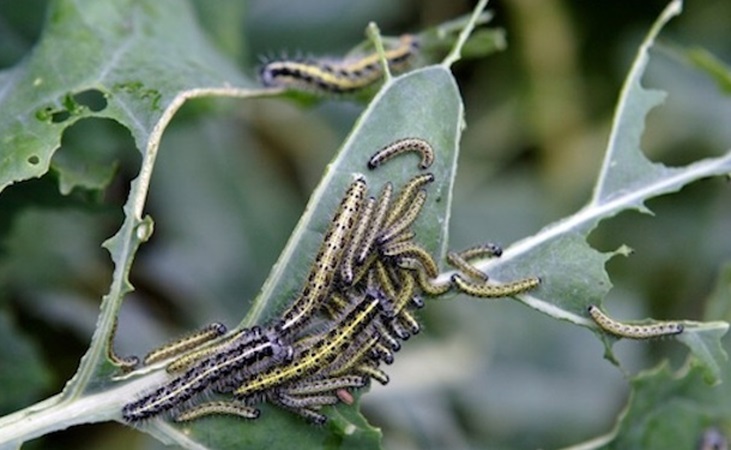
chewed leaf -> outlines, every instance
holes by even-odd
[[[427,202],[414,227],[426,248],[432,253],[440,256],[445,253],[447,233],[458,147],[463,121],[463,107],[455,81],[447,68],[440,66],[429,66],[389,80],[363,113],[312,195],[305,211],[262,290],[242,325],[265,324],[283,310],[302,289],[314,257],[332,218],[336,206],[355,176],[365,176],[369,195],[377,195],[386,182],[392,182],[397,190],[420,171],[418,155],[403,155],[372,171],[368,169],[368,159],[379,149],[401,138],[416,137],[427,141],[436,151],[435,160],[429,169],[437,179],[429,185]],[[381,434],[369,425],[356,406],[339,406],[324,410],[331,419],[326,430],[315,429],[289,413],[266,407],[262,413],[267,419],[255,424],[226,420],[216,421],[215,427],[221,427],[221,433],[210,433],[212,421],[194,422],[178,428],[157,422],[153,423],[150,432],[165,432],[170,438],[182,435],[213,448],[224,448],[230,436],[238,436],[253,444],[266,442],[272,448],[288,448],[292,445],[287,436],[278,441],[271,436],[284,427],[299,436],[297,446],[301,448],[320,448],[325,440],[338,443],[334,448],[351,448],[358,446],[377,447]]]
[[[15,430],[20,440],[39,435],[57,426],[66,427],[79,422],[120,419],[123,404],[158,385],[166,375],[160,367],[149,367],[126,376],[112,377],[114,369],[104,357],[122,299],[132,288],[127,276],[138,247],[151,236],[153,220],[142,217],[161,136],[172,116],[188,98],[210,95],[249,97],[271,94],[266,90],[246,89],[252,84],[216,54],[196,32],[180,32],[181,26],[196,29],[189,10],[155,2],[145,14],[135,14],[135,9],[103,10],[111,5],[97,2],[84,8],[73,2],[58,2],[49,18],[67,17],[49,25],[35,56],[16,68],[14,76],[1,76],[5,106],[20,101],[33,76],[42,100],[50,105],[41,109],[29,127],[2,121],[11,142],[23,140],[23,133],[30,132],[48,137],[46,144],[31,143],[33,171],[24,166],[29,158],[21,151],[3,160],[10,168],[1,171],[3,185],[45,173],[64,128],[80,118],[93,115],[112,118],[129,128],[143,157],[139,177],[132,181],[121,229],[105,243],[116,266],[109,294],[104,297],[92,343],[77,372],[58,399],[73,399],[52,404],[48,410],[38,409],[38,416],[60,414],[69,419]],[[389,79],[362,116],[328,170],[256,304],[245,320],[262,324],[279,311],[299,288],[334,208],[353,177],[364,175],[373,194],[389,181],[400,187],[419,171],[413,160],[404,156],[371,173],[367,168],[368,157],[379,148],[402,137],[416,136],[428,141],[437,152],[436,161],[430,168],[438,180],[429,186],[430,196],[416,225],[430,253],[444,254],[459,139],[463,123],[463,108],[456,84],[447,66],[430,66],[396,79]],[[290,435],[277,432],[284,428],[298,434],[298,448],[322,448],[326,441],[331,448],[376,447],[381,434],[368,425],[355,406],[325,410],[333,419],[326,430],[314,428],[292,414],[264,406],[267,425],[211,418],[180,427],[158,418],[139,426],[165,442],[196,448],[226,448],[231,444],[291,448]],[[88,70],[72,73],[62,80],[38,77],[35,66],[45,63],[45,45],[55,38],[58,45],[54,57],[64,57],[77,41],[63,38],[68,35],[88,40],[89,52],[82,54],[79,66]],[[95,111],[76,104],[67,92],[88,88],[90,84],[103,93],[106,103]],[[189,36],[171,43],[172,49],[156,34]],[[5,424],[15,425],[26,417],[22,413],[6,418]],[[112,14],[110,20],[93,20],[94,13]],[[97,406],[83,415],[76,409],[87,410],[89,402]],[[172,72],[180,76],[162,77],[158,74]],[[156,11],[165,18],[154,24],[145,22],[159,20]],[[168,62],[164,55],[176,55],[174,61]],[[166,7],[176,14],[162,14]],[[99,32],[108,39],[94,39]],[[94,394],[103,389],[103,397]]]
[[[675,16],[680,13],[682,3],[676,0],[669,5],[654,24],[641,46],[622,89],[615,113],[612,130],[597,184],[587,209],[597,208],[604,211],[603,219],[621,210],[635,208],[645,211],[644,202],[649,198],[676,191],[688,183],[706,176],[719,175],[731,171],[731,159],[728,155],[724,158],[703,161],[681,168],[669,168],[662,164],[650,162],[641,150],[641,139],[644,129],[645,119],[650,110],[662,103],[667,93],[653,89],[646,89],[642,86],[641,81],[649,60],[649,51],[661,29]]]
[[[203,35],[188,4],[165,0],[126,2],[86,0],[62,1],[50,3],[43,34],[33,51],[15,67],[0,74],[0,191],[10,184],[44,175],[48,170],[66,129],[83,118],[96,117],[112,119],[128,129],[143,158],[139,175],[131,184],[129,196],[124,207],[125,220],[117,234],[106,242],[115,266],[109,293],[104,297],[92,342],[77,371],[62,393],[38,408],[5,417],[0,427],[13,433],[4,433],[2,442],[18,442],[78,423],[108,420],[119,416],[121,405],[130,398],[129,387],[109,379],[114,369],[106,358],[107,350],[122,299],[131,288],[127,278],[138,247],[152,234],[152,219],[142,216],[162,134],[172,117],[187,99],[205,96],[256,97],[270,94],[242,75],[234,64],[222,57]],[[64,192],[91,182],[97,189],[109,180],[80,176],[65,160],[55,166]],[[150,386],[154,379],[143,378],[138,386]],[[107,389],[103,397],[92,396],[101,389]]]
[[[632,379],[632,393],[627,407],[620,418],[614,430],[607,435],[587,443],[571,447],[587,449],[604,448],[616,449],[639,448],[646,450],[677,448],[695,448],[704,432],[710,426],[728,422],[731,415],[728,399],[731,395],[728,381],[714,388],[709,388],[704,379],[704,368],[692,363],[678,373],[674,373],[666,363],[655,369],[641,373]]]
[[[417,136],[428,141],[437,151],[436,160],[429,170],[435,174],[436,180],[429,188],[429,199],[416,226],[430,251],[439,254],[444,252],[456,156],[462,121],[462,104],[453,78],[447,69],[437,66],[419,70],[395,79],[385,86],[363,114],[312,196],[307,208],[244,324],[265,323],[283,309],[300,290],[336,206],[355,175],[365,174],[370,195],[376,195],[387,180],[399,187],[419,172],[416,155],[405,155],[371,172],[367,167],[369,157],[382,146],[403,137]],[[326,430],[314,428],[288,413],[268,407],[261,413],[267,418],[255,424],[229,420],[212,420],[195,422],[180,428],[182,435],[213,448],[222,448],[229,437],[235,435],[253,444],[265,442],[274,448],[289,448],[292,443],[285,438],[280,441],[272,438],[274,431],[286,428],[303,438],[297,443],[300,448],[319,448],[323,441],[337,436],[343,441],[339,448],[351,448],[355,445],[377,446],[381,435],[368,425],[355,406],[340,406],[326,411],[333,420]],[[167,434],[171,439],[177,439],[177,428],[163,423],[153,422],[151,432]],[[211,433],[211,426],[221,427],[221,433]]]
[[[391,181],[398,188],[419,172],[417,157],[394,160],[372,172],[368,170],[367,163],[371,155],[385,145],[403,137],[419,137],[428,141],[436,151],[436,161],[429,170],[435,174],[436,180],[430,187],[427,205],[417,223],[427,249],[438,254],[444,253],[458,139],[461,128],[462,106],[455,83],[448,71],[437,65],[416,71],[395,79],[384,88],[364,112],[311,198],[307,208],[254,307],[245,320],[248,325],[273,317],[297,292],[301,287],[324,231],[332,217],[335,206],[356,174],[365,174],[370,195],[377,195],[386,181]]]
[[[586,242],[587,235],[602,221],[630,208],[644,210],[644,202],[654,197],[673,192],[694,181],[731,172],[731,152],[719,157],[702,160],[683,167],[671,168],[649,161],[641,151],[640,142],[646,116],[652,108],[658,105],[665,94],[658,91],[643,88],[640,82],[649,58],[648,52],[661,28],[680,11],[680,2],[676,1],[670,4],[654,25],[641,46],[621,93],[605,158],[593,196],[587,205],[571,216],[547,226],[536,234],[515,243],[505,250],[501,258],[478,261],[476,266],[497,281],[505,281],[526,276],[540,276],[543,281],[539,288],[519,297],[525,304],[554,317],[592,328],[596,326],[586,312],[590,304],[601,306],[601,300],[611,287],[604,265],[613,254],[600,254]],[[717,331],[711,333],[695,331],[682,340],[716,378],[722,360],[718,340],[723,334],[723,328],[714,325],[709,328]],[[613,339],[606,339],[609,357],[613,358],[609,346]],[[620,249],[618,253],[627,253],[625,249]]]
[[[677,336],[677,339],[688,347],[694,356],[699,359],[705,372],[704,375],[707,382],[712,383],[716,383],[721,379],[722,373],[722,365],[728,362],[728,357],[722,346],[721,341],[722,337],[728,332],[729,326],[728,322],[717,321],[694,324],[686,323],[684,332]]]
[[[671,177],[675,171],[660,164],[651,163],[643,154],[640,145],[646,117],[650,110],[662,103],[666,95],[663,91],[642,88],[641,80],[649,60],[649,50],[661,28],[674,16],[680,13],[681,5],[677,0],[669,6],[654,25],[642,44],[623,87],[615,113],[613,127],[599,178],[591,204],[605,204],[629,192],[634,192],[646,186]],[[642,208],[642,198],[636,198],[634,204],[628,206]]]
[[[728,157],[717,160],[700,161],[683,168],[670,168],[660,163],[653,163],[642,153],[641,140],[645,125],[645,119],[649,112],[664,101],[667,93],[656,89],[647,89],[643,87],[641,81],[650,58],[649,51],[661,29],[675,16],[681,13],[682,1],[674,0],[665,10],[652,27],[641,46],[623,86],[617,106],[607,149],[594,193],[588,208],[607,208],[616,212],[615,203],[619,203],[622,209],[635,208],[645,212],[649,212],[644,205],[645,201],[652,197],[677,191],[689,182],[707,176],[727,173],[731,168]],[[715,166],[709,169],[708,164]]]
[[[685,331],[674,338],[691,348],[692,353],[687,359],[685,366],[676,372],[672,371],[667,363],[634,376],[631,381],[632,393],[626,406],[614,429],[605,435],[565,449],[570,450],[608,448],[622,449],[627,448],[659,449],[668,448],[694,448],[706,431],[717,426],[728,432],[727,424],[731,424],[731,409],[728,402],[731,397],[731,374],[726,353],[721,340],[728,330],[728,323],[720,321],[704,322],[682,321]],[[731,308],[731,298],[728,294],[731,287],[731,266],[727,266],[720,274],[715,292],[711,296],[707,303],[710,307],[705,319],[729,319]],[[611,359],[615,356],[608,350],[607,357]]]
[[[59,147],[64,130],[84,117],[102,117],[114,119],[130,130],[140,151],[145,150],[154,127],[175,97],[182,91],[198,88],[229,87],[254,88],[254,84],[244,77],[207,42],[187,5],[168,1],[146,1],[127,8],[118,7],[114,2],[84,1],[60,1],[51,3],[44,32],[31,55],[16,66],[0,74],[0,154],[0,192],[9,184],[43,175],[48,170],[53,154]]]

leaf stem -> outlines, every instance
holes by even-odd
[[[461,52],[463,47],[479,20],[483,11],[487,5],[488,0],[480,0],[476,6],[469,21],[462,30],[455,45],[449,54],[442,63],[443,66],[448,68],[461,58]]]
[[[93,394],[71,399],[63,394],[56,395],[24,409],[0,418],[0,450],[17,448],[24,442],[51,432],[65,429],[72,426],[84,423],[93,423],[118,419],[120,415],[122,406],[141,392],[149,389],[159,384],[165,376],[164,372],[157,372],[131,382],[117,385],[116,387]]]
[[[384,82],[387,82],[391,80],[392,76],[386,56],[379,27],[375,22],[370,22],[367,27],[366,32],[368,37],[372,42],[377,52],[384,75]]]

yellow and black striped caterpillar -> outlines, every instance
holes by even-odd
[[[373,53],[360,58],[332,59],[323,58],[317,59],[289,60],[285,59],[269,61],[260,68],[259,75],[262,84],[267,87],[277,87],[295,90],[311,92],[318,94],[349,94],[369,87],[383,78],[383,67],[377,53]],[[397,72],[405,70],[410,64],[418,50],[418,40],[412,35],[406,34],[401,36],[396,46],[386,49],[384,55],[390,70]]]
[[[684,327],[680,322],[666,321],[643,325],[624,323],[611,318],[602,311],[596,305],[589,305],[587,309],[590,316],[601,329],[617,337],[622,337],[632,339],[651,339],[679,334],[684,331]]]
[[[402,343],[421,330],[415,311],[424,306],[423,297],[438,296],[455,287],[469,295],[486,296],[513,295],[535,287],[539,279],[529,278],[502,285],[488,284],[487,276],[471,266],[470,260],[479,256],[500,256],[500,247],[489,245],[451,254],[448,259],[461,273],[438,283],[439,268],[432,255],[417,242],[413,224],[428,202],[427,188],[434,180],[433,173],[423,173],[415,176],[394,196],[392,183],[386,183],[377,197],[368,195],[366,177],[358,176],[348,187],[330,223],[301,291],[279,317],[267,325],[240,331],[229,338],[220,339],[221,327],[215,325],[152,353],[145,359],[149,363],[169,358],[178,350],[187,351],[191,346],[211,338],[221,340],[213,345],[189,351],[167,366],[173,378],[155,390],[124,406],[122,416],[127,422],[137,422],[172,410],[177,421],[188,421],[211,415],[221,414],[253,419],[259,417],[258,403],[268,402],[293,412],[314,423],[322,424],[327,418],[319,409],[340,402],[353,403],[350,391],[367,385],[372,379],[384,384],[390,380],[379,364],[391,364]],[[434,160],[435,153],[428,141],[418,138],[405,138],[383,148],[368,163],[372,170],[404,151],[417,151],[421,156],[420,168],[427,169]],[[203,391],[232,397],[195,404],[196,399]]]

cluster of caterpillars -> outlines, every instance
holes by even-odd
[[[420,215],[427,200],[427,189],[436,177],[426,171],[434,161],[435,153],[429,142],[419,138],[404,138],[385,146],[369,160],[368,166],[372,171],[399,154],[414,152],[420,155],[419,173],[396,192],[390,182],[385,184],[376,195],[369,193],[365,177],[359,175],[352,180],[330,222],[302,289],[278,318],[263,326],[254,326],[224,338],[225,326],[215,324],[152,352],[144,360],[146,364],[173,359],[166,367],[172,378],[153,391],[124,406],[122,412],[124,420],[133,423],[165,413],[180,421],[188,421],[215,414],[233,415],[250,419],[259,417],[258,403],[267,402],[293,412],[316,424],[323,424],[328,419],[320,410],[325,405],[353,402],[352,391],[363,387],[373,380],[385,385],[390,379],[380,365],[392,363],[403,342],[421,330],[415,311],[424,305],[424,297],[440,296],[453,288],[472,296],[489,297],[511,296],[533,289],[541,282],[537,277],[531,277],[504,284],[494,284],[470,262],[477,258],[500,257],[502,250],[493,244],[476,246],[461,252],[449,252],[447,260],[457,271],[440,282],[438,266],[431,254],[419,243],[412,225]],[[222,400],[198,402],[201,393],[219,393]],[[209,339],[219,339],[212,345],[200,346]]]

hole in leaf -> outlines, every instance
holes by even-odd
[[[51,120],[53,113],[53,109],[49,107],[45,107],[36,111],[35,117],[39,120],[43,122],[47,122]]]
[[[78,93],[73,96],[73,100],[79,105],[87,107],[90,111],[97,112],[103,110],[107,107],[107,102],[106,97],[103,92],[96,89],[90,89]]]
[[[51,161],[51,168],[58,177],[60,190],[64,195],[69,194],[76,187],[91,191],[102,191],[109,186],[120,169],[132,173],[139,168],[139,152],[134,151],[135,145],[128,130],[113,120],[97,118],[82,118],[64,130],[60,148],[55,152]]]
[[[61,123],[65,121],[69,118],[71,114],[66,110],[62,110],[62,111],[53,112],[50,116],[51,118],[51,122],[54,123]]]
[[[27,158],[28,163],[32,165],[36,165],[39,164],[40,160],[40,158],[36,155],[32,155]]]

